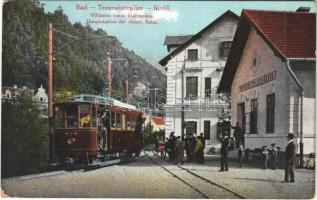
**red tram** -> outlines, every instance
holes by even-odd
[[[114,157],[131,156],[139,156],[142,146],[142,125],[144,121],[141,110],[137,110],[135,106],[121,102],[112,98],[92,95],[79,95],[70,98],[68,102],[54,103],[54,150],[55,154],[58,158],[59,162],[66,164],[79,163],[92,163],[98,160],[106,161]]]

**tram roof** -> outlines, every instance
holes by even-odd
[[[138,109],[134,106],[130,104],[128,104],[112,98],[98,95],[94,95],[80,94],[81,95],[77,95],[70,97],[69,96],[69,101],[72,102],[81,102],[94,103],[98,103],[103,104],[116,106],[129,109],[137,110]]]

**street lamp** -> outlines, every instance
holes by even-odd
[[[184,87],[185,71],[185,64],[186,58],[184,55],[184,60],[181,71],[182,76],[181,81],[182,88],[181,89],[181,139],[184,140],[184,134],[185,124],[184,120],[185,116],[185,111],[184,94]]]

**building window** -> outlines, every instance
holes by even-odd
[[[257,59],[255,58],[253,58],[253,65],[254,67],[257,66]]]
[[[210,97],[211,95],[211,78],[205,78],[205,97]]]
[[[188,49],[188,53],[187,51],[188,55],[187,59],[190,60],[198,60],[198,50],[196,49]]]
[[[186,123],[186,135],[190,135],[192,136],[193,134],[197,134],[197,122],[193,121],[189,121],[187,122]]]
[[[198,77],[186,77],[186,97],[197,97],[198,91]]]
[[[219,57],[222,58],[227,58],[229,54],[231,48],[232,42],[230,41],[223,41],[225,42],[221,42],[219,45]]]
[[[256,134],[257,132],[257,110],[258,104],[257,99],[252,99],[251,101],[251,105],[250,120],[250,133],[252,134]]]
[[[210,121],[204,121],[204,136],[206,140],[210,140]]]
[[[266,100],[267,107],[266,112],[266,132],[269,133],[274,133],[275,121],[275,95],[274,93],[272,94],[267,95]]]

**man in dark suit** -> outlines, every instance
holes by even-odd
[[[288,144],[285,151],[285,173],[284,182],[289,182],[289,178],[290,178],[290,182],[295,182],[294,175],[294,170],[293,168],[296,156],[296,145],[293,139],[294,139],[294,134],[290,133],[289,133],[287,138],[288,142]]]
[[[236,148],[239,148],[240,144],[244,145],[243,143],[244,137],[241,127],[239,126],[239,122],[237,122],[235,127],[232,126],[231,128],[234,129],[234,133],[233,134],[236,144]]]
[[[228,134],[226,131],[225,134],[223,134],[221,142],[221,147],[220,151],[221,157],[221,167],[220,171],[228,171],[228,159],[229,145],[229,141]]]

